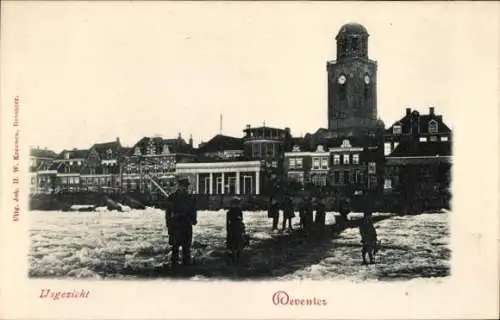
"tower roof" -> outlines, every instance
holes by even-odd
[[[369,35],[366,28],[362,25],[357,23],[352,22],[354,23],[349,23],[345,24],[340,28],[339,32],[336,37],[337,38],[341,36],[350,35],[364,35],[368,36]]]

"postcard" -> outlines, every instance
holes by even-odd
[[[498,158],[500,5],[496,2],[346,2],[8,1],[2,3],[1,50],[1,196],[0,319],[318,319],[497,318],[499,269]]]

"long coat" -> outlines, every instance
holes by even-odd
[[[196,205],[195,201],[190,194],[185,191],[178,190],[168,197],[168,204],[166,212],[166,220],[169,237],[169,244],[175,246],[190,246],[192,243],[192,226],[197,223],[197,218]]]
[[[283,204],[283,208],[284,218],[287,219],[295,217],[294,206],[292,200],[289,198],[288,198],[284,200]]]
[[[313,214],[312,205],[310,201],[303,201],[301,204],[299,209],[301,222],[303,227],[306,228],[312,227],[311,226],[313,222]]]
[[[320,203],[317,204],[315,209],[316,209],[315,221],[314,221],[317,226],[324,226],[325,224],[325,219],[326,211],[325,204],[324,204],[320,202]]]
[[[243,222],[243,217],[242,210],[238,208],[230,208],[226,214],[226,231],[227,229],[226,243],[227,249],[232,250],[241,250],[245,245],[245,226]]]
[[[279,207],[278,203],[275,203],[271,204],[268,210],[268,218],[278,218],[279,216]]]
[[[360,224],[359,226],[360,234],[362,239],[362,243],[365,245],[373,245],[377,243],[377,234],[374,225],[372,221],[367,219],[363,219]]]

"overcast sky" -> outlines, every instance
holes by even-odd
[[[47,3],[22,1],[15,3],[4,3],[2,26],[4,76],[8,75],[8,89],[20,95],[22,109],[21,120],[30,144],[48,147],[58,152],[65,148],[89,148],[93,143],[110,141],[120,136],[122,144],[130,146],[144,136],[161,135],[166,138],[176,137],[179,131],[187,139],[191,133],[196,144],[219,133],[219,114],[223,114],[223,134],[240,136],[246,124],[290,127],[293,135],[300,135],[327,126],[326,60],[336,59],[335,35],[343,24],[353,21],[363,24],[369,32],[369,57],[378,62],[378,115],[388,125],[400,118],[408,105],[426,113],[432,105],[451,127],[467,115],[458,110],[477,107],[477,95],[464,93],[479,90],[496,90],[499,81],[494,66],[498,56],[498,48],[487,41],[498,41],[497,4],[475,6],[469,3],[432,4],[414,3],[276,3],[175,3],[163,2],[141,3]]]

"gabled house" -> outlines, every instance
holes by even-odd
[[[397,121],[385,131],[384,138],[384,155],[388,155],[397,148],[398,145],[402,142],[414,143],[419,142],[451,142],[452,136],[451,129],[444,123],[442,115],[436,115],[434,107],[429,107],[429,114],[421,114],[416,110],[411,111],[411,108],[406,108],[406,112],[404,117]]]
[[[449,207],[452,163],[452,130],[444,123],[442,116],[434,114],[434,108],[430,108],[428,115],[421,115],[417,112],[407,109],[405,117],[396,123],[386,132],[384,149],[386,158],[384,180],[384,189],[386,193],[392,193],[401,197],[408,210],[430,209],[436,207]]]
[[[119,186],[119,182],[120,166],[123,160],[122,147],[118,137],[115,141],[95,144],[89,149],[88,155],[84,166],[81,173],[81,184],[83,188],[89,191],[101,191],[108,192],[117,191]]]
[[[85,149],[75,149],[69,150],[63,150],[53,162],[49,170],[55,173],[55,191],[64,191],[75,192],[80,191],[81,187],[80,182],[80,176],[82,169],[85,165],[89,150]]]
[[[121,173],[121,188],[125,191],[136,191],[150,193],[153,191],[158,191],[154,183],[156,183],[165,189],[170,189],[172,184],[175,180],[176,170],[176,163],[181,162],[192,162],[196,157],[195,151],[192,145],[192,139],[190,138],[188,143],[179,135],[177,139],[164,139],[159,136],[142,138],[136,144],[130,148],[127,155],[124,160]]]
[[[52,173],[49,170],[53,162],[57,158],[57,154],[51,150],[45,148],[43,149],[38,147],[34,148],[30,148],[30,165],[29,169],[30,179],[30,194],[43,193],[50,192],[53,184],[56,173],[54,170]]]

